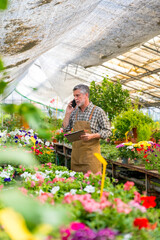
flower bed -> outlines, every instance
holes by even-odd
[[[50,227],[46,234],[43,231],[43,237],[39,234],[37,239],[45,239],[50,240],[54,239],[71,240],[89,239],[92,240],[115,239],[119,240],[134,239],[157,239],[156,236],[160,235],[159,215],[159,209],[154,209],[156,206],[156,199],[152,196],[148,197],[144,195],[142,196],[139,194],[133,182],[128,182],[114,186],[108,177],[105,178],[104,190],[102,198],[100,200],[100,190],[102,177],[100,173],[94,174],[90,172],[84,175],[81,173],[70,171],[65,167],[57,166],[51,163],[47,163],[28,169],[22,166],[14,167],[8,166],[1,170],[0,180],[1,184],[1,193],[9,187],[12,181],[5,181],[6,176],[8,178],[14,179],[15,173],[19,175],[18,183],[19,187],[19,190],[29,197],[38,201],[43,205],[49,204],[53,209],[61,204],[66,208],[68,219],[68,223],[63,226],[63,221],[60,228]],[[30,228],[30,232],[33,237],[39,225],[34,217],[34,227]],[[17,209],[22,215],[26,221],[27,225],[29,224],[29,218],[25,216],[24,211],[21,207],[17,207]],[[3,202],[3,209],[6,205],[6,202]],[[3,235],[5,230],[0,230]],[[13,203],[11,199],[10,203],[11,207]],[[1,218],[1,210],[0,213],[0,222]],[[32,213],[26,213],[32,215]]]

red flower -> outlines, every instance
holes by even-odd
[[[139,228],[140,229],[144,228],[148,228],[149,226],[149,222],[147,218],[136,218],[133,223],[133,225]]]
[[[155,201],[156,197],[154,196],[143,196],[142,198],[141,196],[141,201],[143,201],[142,205],[146,208],[156,207],[154,206],[156,206],[156,202]]]
[[[139,228],[140,229],[145,228],[153,230],[157,227],[157,223],[151,224],[149,222],[147,218],[136,218],[133,223],[134,226]]]
[[[142,157],[147,158],[148,155],[147,154]]]

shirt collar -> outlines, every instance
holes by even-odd
[[[84,112],[88,111],[89,109],[93,107],[93,103],[91,101],[88,106],[85,108]],[[79,106],[78,108],[80,112],[82,112]]]

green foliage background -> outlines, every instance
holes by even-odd
[[[107,78],[104,78],[101,85],[96,84],[93,80],[93,82],[91,82],[90,89],[90,99],[93,103],[94,104],[102,108],[108,115],[109,120],[112,121],[116,115],[117,116],[122,110],[126,110],[131,106],[131,102],[128,90],[123,90],[120,81],[118,81],[115,83],[110,82]]]

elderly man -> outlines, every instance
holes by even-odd
[[[81,172],[85,173],[90,170],[94,173],[101,171],[101,164],[94,155],[94,153],[100,153],[100,138],[105,139],[111,134],[110,124],[106,115],[104,111],[100,107],[93,105],[93,103],[89,101],[89,87],[83,84],[79,84],[73,88],[73,93],[76,104],[75,108],[72,107],[72,101],[67,105],[65,117],[63,121],[63,127],[64,131],[70,131],[73,127],[74,131],[85,129],[85,134],[81,136],[81,140],[73,142],[72,146],[71,163],[71,169],[74,171]]]

